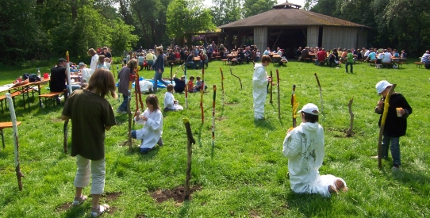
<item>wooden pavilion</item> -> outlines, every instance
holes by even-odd
[[[298,47],[323,47],[327,50],[340,47],[343,48],[359,48],[367,46],[367,32],[370,27],[344,20],[313,12],[300,9],[301,5],[292,4],[287,2],[273,6],[272,10],[227,24],[218,27],[226,34],[225,44],[227,48],[240,47],[250,41],[262,52],[269,46],[273,51],[277,47],[284,49],[287,55],[291,56]]]

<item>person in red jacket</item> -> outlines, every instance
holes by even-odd
[[[317,58],[316,65],[319,65],[321,63],[325,63],[326,61],[327,54],[326,53],[324,48],[320,48],[317,54]]]

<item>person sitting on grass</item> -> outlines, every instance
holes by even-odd
[[[197,79],[196,84],[194,88],[194,91],[201,91],[203,81],[202,83],[202,81],[200,76],[197,76],[196,79],[196,81]],[[205,84],[204,91],[208,88],[207,87]]]
[[[190,92],[194,92],[195,87],[194,86],[194,78],[195,80],[194,76],[190,76],[190,78],[188,82],[187,83],[187,91]]]
[[[142,115],[140,111],[136,111],[134,119],[137,123],[143,125],[143,128],[139,130],[131,130],[131,137],[136,139],[141,140],[140,149],[140,153],[144,154],[148,153],[156,144],[162,146],[163,144],[162,138],[161,138],[163,126],[163,116],[160,110],[157,95],[151,94],[147,96],[146,101],[147,108]]]
[[[112,73],[108,69],[100,68],[95,71],[90,80],[88,87],[83,90],[75,90],[67,101],[66,101],[62,112],[61,119],[67,121],[72,119],[72,150],[71,155],[76,157],[77,170],[74,182],[76,189],[74,200],[72,205],[77,206],[83,203],[87,198],[82,192],[84,187],[88,186],[91,175],[92,177],[92,183],[91,188],[92,200],[91,217],[97,217],[110,208],[107,204],[99,205],[99,199],[104,191],[105,181],[105,131],[116,125],[115,116],[111,105],[105,98],[106,95],[110,95],[116,99],[117,97],[116,92],[115,81]]]
[[[168,84],[167,88],[167,92],[165,93],[164,104],[164,110],[165,112],[170,111],[176,111],[183,110],[183,108],[180,104],[179,106],[177,99],[176,101],[173,94],[173,90],[174,88],[172,84]]]
[[[178,75],[176,74],[175,73],[173,77],[175,84],[174,89],[176,93],[182,93],[185,89],[185,76],[181,76],[181,77],[179,80],[176,76]]]
[[[330,197],[331,194],[340,191],[347,191],[348,189],[344,180],[332,175],[319,175],[319,169],[323,163],[324,155],[324,131],[322,127],[318,122],[319,110],[315,104],[310,103],[303,106],[303,108],[299,111],[302,121],[300,125],[295,128],[290,128],[288,131],[283,143],[283,153],[288,159],[288,165],[290,185],[293,192],[298,193],[320,194],[325,197]]]

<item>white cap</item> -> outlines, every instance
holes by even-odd
[[[309,114],[315,115],[319,115],[319,111],[318,107],[314,104],[313,103],[309,103],[305,105],[304,105],[302,109],[299,111],[297,112],[299,113],[303,112]]]
[[[377,89],[377,93],[380,94],[389,86],[392,86],[392,84],[391,84],[387,81],[385,80],[381,80],[383,81],[378,82],[375,87]]]

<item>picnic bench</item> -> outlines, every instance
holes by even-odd
[[[2,138],[2,142],[3,148],[5,148],[4,137],[3,129],[8,128],[12,128],[13,126],[12,122],[0,122],[0,134]],[[18,121],[17,123],[17,127],[18,126],[22,123]]]
[[[44,98],[45,104],[46,106],[47,100],[51,100],[53,101],[53,105],[55,105],[55,101],[57,97],[58,98],[61,94],[64,94],[64,90],[63,92],[52,92],[44,94],[39,95],[39,100],[41,108],[42,106],[42,98]]]
[[[227,65],[228,61],[228,59],[221,59],[222,62],[223,60],[224,65]]]
[[[10,94],[13,101],[14,107],[15,105],[15,97],[21,94],[21,92],[20,91],[16,91]],[[6,95],[2,95],[4,96],[0,96],[0,103],[2,111],[3,114],[4,112],[3,102],[6,100]],[[5,104],[6,106],[6,101]]]
[[[415,66],[421,68],[423,64],[422,62],[413,62],[417,65]]]

